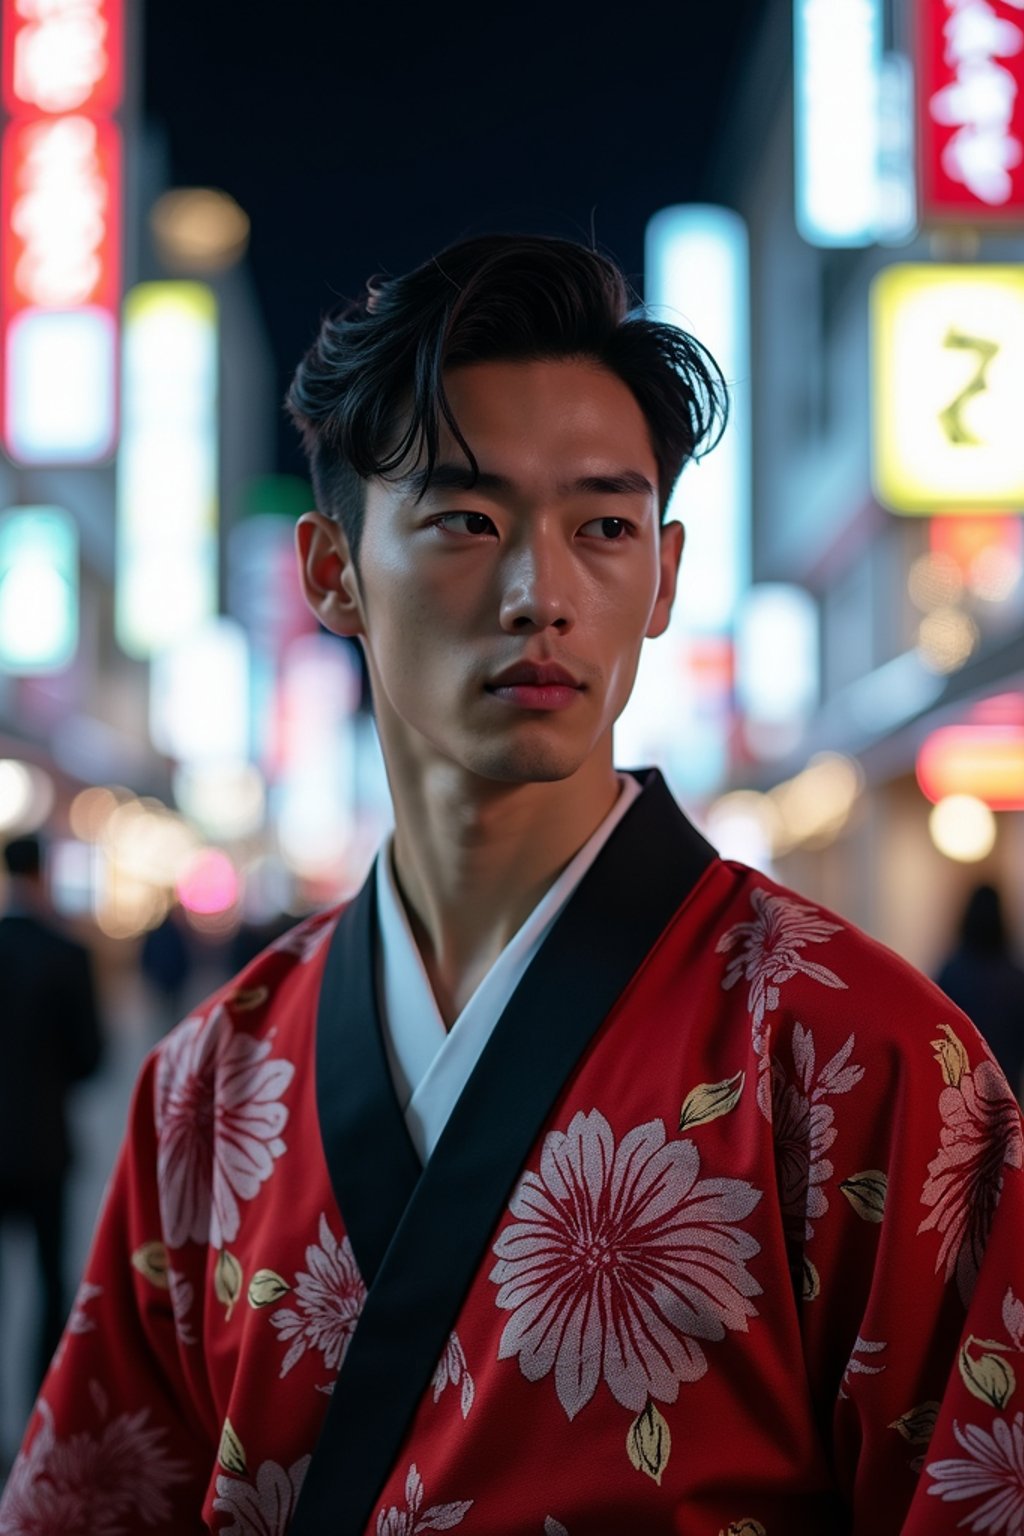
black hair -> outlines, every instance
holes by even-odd
[[[442,418],[477,475],[478,465],[456,422],[443,385],[443,370],[485,360],[590,358],[618,376],[633,393],[648,423],[659,474],[659,500],[662,516],[683,465],[716,445],[724,429],[729,405],[725,380],[710,353],[684,330],[648,318],[619,267],[603,255],[574,242],[552,237],[493,235],[462,240],[404,276],[369,279],[366,295],[328,316],[296,372],[285,405],[302,436],[319,510],[340,522],[356,560],[362,532],[365,479],[393,474],[410,453],[424,452],[428,475],[436,462]]]
[[[5,844],[3,851],[4,863],[9,874],[18,877],[34,877],[40,874],[42,866],[42,849],[40,839],[34,835],[23,835],[13,838]]]

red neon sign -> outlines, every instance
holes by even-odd
[[[970,794],[997,811],[1024,810],[1024,703],[1015,695],[1002,695],[977,706],[964,723],[941,728],[930,734],[919,751],[916,767],[917,780],[925,796],[934,803],[951,794]]]
[[[20,463],[90,463],[106,456],[113,443],[116,425],[116,351],[121,282],[122,154],[120,132],[111,115],[122,101],[124,67],[123,0],[2,0],[2,101],[8,117],[0,153],[0,339],[3,370],[3,438],[10,456]]]
[[[8,322],[22,308],[69,309],[91,304],[116,311],[120,289],[120,204],[121,160],[119,131],[114,124],[77,115],[63,118],[17,121],[9,124],[4,134],[0,210],[6,237],[2,277],[3,309]]]
[[[980,223],[1016,223],[1024,220],[1024,10],[1017,0],[916,0],[917,127],[920,205],[923,220]]]
[[[3,0],[1,31],[2,35],[3,106],[12,117],[26,113],[60,114],[78,112],[93,115],[112,114],[120,104],[123,88],[123,0]]]

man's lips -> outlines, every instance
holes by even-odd
[[[485,686],[491,696],[507,705],[533,712],[561,711],[573,705],[584,690],[584,686],[564,667],[552,662],[520,662],[504,670]]]
[[[487,685],[489,690],[513,687],[544,688],[564,688],[581,689],[583,685],[566,669],[555,663],[534,663],[522,662],[513,665],[495,676]]]

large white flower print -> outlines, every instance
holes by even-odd
[[[279,1100],[293,1078],[295,1067],[285,1059],[270,1058],[271,1042],[234,1029],[226,1011],[218,1004],[208,1019],[198,1016],[186,1020],[167,1039],[160,1051],[156,1088],[156,1124],[158,1136],[158,1174],[165,1240],[173,1248],[191,1239],[219,1249],[237,1236],[240,1223],[239,1201],[252,1199],[273,1171],[275,1161],[287,1150],[282,1137],[289,1111]]]
[[[968,1425],[963,1429],[954,1422],[954,1434],[961,1447],[968,1453],[966,1457],[941,1460],[928,1465],[925,1470],[933,1481],[927,1492],[949,1502],[973,1499],[985,1500],[959,1520],[958,1527],[995,1536],[1024,1536],[1024,1414],[1017,1412],[1011,1421],[995,1418],[991,1435],[976,1425]]]
[[[282,1379],[309,1348],[323,1354],[325,1367],[334,1374],[340,1367],[364,1303],[366,1292],[349,1239],[345,1237],[338,1241],[331,1232],[325,1213],[320,1215],[319,1244],[310,1244],[306,1250],[307,1271],[297,1273],[295,1293],[299,1311],[289,1307],[277,1309],[269,1319],[283,1341],[291,1341],[279,1372]]]
[[[102,1425],[96,1434],[79,1432],[63,1438],[56,1436],[51,1409],[44,1399],[39,1402],[40,1426],[28,1449],[19,1453],[5,1488],[0,1521],[0,1536],[128,1536],[158,1525],[166,1529],[173,1512],[167,1490],[188,1478],[185,1464],[170,1457],[165,1447],[166,1431],[149,1423],[150,1411],[146,1408],[109,1417],[106,1396],[95,1382],[89,1388]]]
[[[663,1121],[655,1120],[630,1130],[618,1145],[606,1118],[597,1110],[575,1114],[566,1132],[551,1132],[545,1139],[538,1172],[525,1172],[508,1206],[516,1220],[501,1232],[494,1246],[497,1261],[489,1277],[498,1287],[496,1306],[511,1312],[500,1341],[499,1358],[518,1356],[522,1375],[534,1382],[554,1371],[556,1395],[570,1420],[591,1400],[602,1377],[615,1399],[636,1414],[652,1399],[675,1402],[680,1382],[698,1380],[708,1368],[702,1343],[721,1340],[727,1328],[745,1331],[761,1288],[746,1266],[760,1245],[738,1225],[760,1201],[762,1193],[745,1181],[718,1177],[700,1180],[700,1155],[691,1140],[667,1141]]]
[[[392,1506],[377,1513],[376,1536],[415,1536],[422,1531],[451,1529],[460,1524],[472,1506],[473,1500],[455,1502],[423,1508],[424,1498],[423,1484],[416,1465],[412,1464],[408,1471],[405,1488],[406,1510]]]
[[[272,1461],[265,1461],[259,1466],[255,1480],[217,1476],[217,1496],[213,1503],[214,1511],[230,1513],[231,1523],[220,1527],[220,1536],[285,1536],[294,1517],[300,1491],[311,1457],[307,1454],[287,1469]]]
[[[753,1052],[761,1059],[756,1101],[767,1119],[771,1114],[771,1089],[768,1071],[766,1014],[779,1007],[779,987],[800,973],[830,988],[846,990],[846,984],[832,970],[806,957],[802,952],[810,944],[824,943],[842,927],[829,921],[816,909],[756,887],[750,895],[756,918],[733,925],[717,940],[716,954],[738,950],[727,966],[722,986],[728,990],[742,978],[748,982],[747,1006],[751,1016]]]

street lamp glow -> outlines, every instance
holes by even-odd
[[[970,863],[982,860],[993,850],[997,836],[995,817],[989,807],[972,795],[956,794],[941,799],[933,808],[929,816],[929,830],[933,843],[942,854],[958,862]]]

